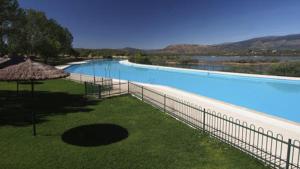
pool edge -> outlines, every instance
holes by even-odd
[[[215,71],[205,70],[193,69],[181,68],[165,66],[154,65],[150,65],[135,63],[131,62],[128,60],[122,60],[118,63],[129,66],[134,66],[148,68],[160,68],[166,70],[183,70],[189,72],[194,72],[209,73],[216,74],[229,75],[246,77],[265,78],[270,79],[283,80],[287,80],[300,81],[300,77],[279,76],[273,75],[269,75],[251,74],[243,73],[227,72]]]

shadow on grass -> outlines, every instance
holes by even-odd
[[[95,146],[108,145],[117,142],[127,138],[129,134],[127,130],[124,128],[120,126],[113,124],[93,124],[89,125],[85,125],[73,128],[66,131],[61,137],[63,141],[69,144],[78,146],[91,147]]]
[[[31,125],[32,119],[32,112],[36,113],[37,123],[41,123],[47,121],[47,117],[50,116],[62,114],[84,112],[89,112],[93,110],[86,106],[98,104],[96,100],[90,100],[83,96],[78,94],[72,94],[61,92],[54,92],[38,91],[34,92],[34,97],[31,97],[31,93],[28,91],[22,91],[22,94],[17,95],[16,91],[0,91],[0,126],[7,125],[20,126],[24,126]]]

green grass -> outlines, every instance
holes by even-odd
[[[54,80],[45,82],[36,86],[36,90],[35,97],[32,102],[29,93],[23,92],[23,96],[16,96],[14,83],[0,83],[0,168],[7,169],[54,169],[58,168],[69,169],[92,169],[101,168],[109,169],[128,168],[132,169],[136,168],[171,169],[247,169],[256,169],[265,168],[262,164],[249,156],[198,131],[189,127],[154,108],[130,96],[115,97],[101,101],[89,99],[82,96],[83,92],[83,86],[69,81],[61,80]],[[61,137],[65,131],[78,126],[97,123],[109,123],[121,126],[127,130],[129,134],[127,138],[113,144],[91,147],[85,147],[72,145],[64,142]],[[34,138],[31,134],[30,114],[33,110],[38,114],[39,122],[37,126],[38,135]]]

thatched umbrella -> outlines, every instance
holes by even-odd
[[[34,87],[34,81],[62,78],[69,76],[69,73],[67,73],[62,70],[57,69],[54,67],[44,64],[32,61],[30,58],[25,61],[15,65],[11,65],[2,69],[0,69],[0,81],[16,81],[18,86],[19,81],[27,81],[31,83],[31,91],[33,97]],[[36,135],[35,126],[35,115],[33,112],[33,134]]]
[[[17,81],[15,82],[23,81],[27,81],[31,82],[32,88],[32,94],[34,90],[34,81],[52,79],[63,78],[69,76],[69,73],[64,72],[63,70],[57,69],[55,67],[51,66],[41,63],[35,62],[30,59],[28,59],[25,61],[15,65],[11,65],[2,69],[0,69],[0,81]]]

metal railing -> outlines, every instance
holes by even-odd
[[[127,89],[128,83],[123,82],[119,81],[115,83],[110,79],[106,79],[95,83],[93,82],[84,82],[85,90],[85,95],[91,95],[95,96],[100,99],[108,97],[120,95],[125,94],[129,93],[128,92],[128,91],[123,89]]]
[[[112,79],[110,78],[101,77],[88,75],[81,74],[75,73],[71,73],[69,77],[67,77],[67,79],[78,82],[82,83],[87,82],[94,83],[98,84],[104,81],[107,83],[107,82],[111,81],[112,84]]]
[[[155,107],[161,110],[179,120],[195,128],[207,133],[211,136],[236,148],[252,156],[272,168],[299,169],[300,167],[300,140],[285,139],[281,134],[277,134],[269,130],[244,122],[211,110],[203,108],[202,107],[168,95],[155,91],[144,86],[129,82],[120,82],[120,79],[118,83],[112,83],[112,87],[107,91],[101,90],[101,85],[98,93],[100,93],[99,98],[113,95],[112,93],[118,89],[119,94],[130,94]],[[91,83],[95,86],[95,83],[87,82],[85,84]]]
[[[201,130],[207,133],[211,136],[220,140],[256,158],[272,168],[277,168],[296,169],[300,168],[300,141],[298,140],[287,139],[285,140],[282,135],[273,133],[272,131],[263,129],[262,127],[257,127],[251,123],[250,125],[246,122],[241,122],[240,120],[229,117],[187,102],[183,100],[166,95],[147,88],[143,86],[128,82],[128,93],[133,95],[150,104],[158,108],[179,120],[193,127]]]

